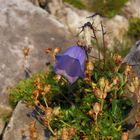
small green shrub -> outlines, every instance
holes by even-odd
[[[31,77],[25,80],[21,80],[16,86],[17,87],[12,88],[10,94],[11,92],[10,97],[10,99],[9,100],[12,107],[15,107],[17,103],[21,100],[28,101],[32,101],[32,100],[31,96],[34,88],[34,81],[35,77],[39,75],[39,76],[43,78],[41,78],[43,83],[44,81],[45,83],[45,73],[42,72],[42,73],[35,74]]]
[[[84,3],[80,0],[63,0],[63,1],[68,3],[79,9],[85,9],[86,7]]]
[[[120,1],[116,0],[86,0],[88,1],[82,0],[65,0],[63,1],[73,5],[74,6],[80,9],[85,9],[93,12],[97,12],[104,16],[106,16],[110,18],[121,12],[121,9],[128,0],[118,0]]]
[[[130,94],[133,95],[139,84],[139,80],[133,72],[131,67],[122,65],[122,56],[111,51],[105,47],[105,41],[101,47],[104,49],[100,49],[99,53],[103,54],[103,59],[97,58],[97,60],[92,61],[92,57],[86,62],[85,76],[84,78],[80,78],[72,84],[69,83],[66,78],[61,75],[55,75],[52,69],[48,69],[46,73],[44,72],[34,75],[26,80],[21,81],[16,87],[11,90],[10,99],[11,102],[14,106],[20,100],[24,100],[29,102],[33,104],[34,108],[32,114],[42,124],[47,127],[50,132],[50,138],[59,140],[63,139],[80,140],[82,139],[95,140],[107,139],[120,140],[122,134],[128,131],[128,129],[126,125],[128,120],[132,118],[131,114],[136,113],[134,107],[132,106],[133,102],[130,98]],[[97,46],[99,48],[98,40],[93,40]],[[116,50],[122,53],[121,47]],[[70,66],[66,68],[77,69]],[[102,31],[103,35],[105,35],[103,29]],[[129,111],[133,111],[132,113]]]
[[[140,19],[138,18],[132,18],[129,20],[129,24],[128,35],[131,39],[136,40],[140,39]]]
[[[118,0],[120,1],[116,0],[90,0],[90,8],[91,10],[99,13],[103,15],[103,16],[112,17],[119,13],[120,13],[121,9],[128,0]]]

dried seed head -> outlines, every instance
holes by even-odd
[[[49,119],[43,116],[41,116],[41,118],[43,121],[44,125],[46,125],[47,126],[49,122],[48,120]]]
[[[58,116],[60,113],[60,107],[54,107],[53,111],[53,115]]]
[[[38,82],[39,84],[41,80],[39,76],[37,76],[34,81],[34,86],[37,86],[38,84]]]
[[[131,73],[132,73],[132,67],[128,65],[127,65],[125,69],[125,73],[124,71],[126,77],[127,76]]]
[[[86,46],[86,44],[85,40],[81,39],[80,38],[77,42],[77,45],[80,46]]]
[[[24,56],[28,56],[29,52],[29,48],[28,47],[24,47],[23,50],[23,52]]]
[[[139,84],[139,80],[138,77],[134,77],[133,82],[133,83],[135,87],[136,88],[137,88]]]
[[[122,63],[122,57],[120,55],[116,54],[113,55],[113,59],[115,63],[116,65],[117,63],[117,65]]]
[[[32,93],[32,97],[33,99],[37,99],[39,95],[39,91],[38,90],[34,90]]]
[[[52,52],[52,48],[46,48],[45,51],[47,54]]]
[[[89,60],[86,65],[87,70],[92,71],[93,71],[94,67],[93,63],[91,63],[93,62]]]
[[[51,89],[51,85],[47,85],[49,84],[45,85],[44,90],[45,93],[48,93]]]
[[[134,93],[135,89],[135,87],[133,83],[131,81],[130,85],[127,86],[129,91],[133,93]]]
[[[93,110],[96,115],[97,117],[100,111],[101,111],[101,107],[100,103],[96,102],[93,106]]]
[[[119,79],[118,76],[115,76],[113,79],[113,85],[115,85],[119,83]]]
[[[69,138],[69,134],[66,128],[62,128],[64,129],[61,131],[62,140],[71,140]]]
[[[103,91],[99,90],[101,89],[96,88],[95,87],[93,92],[96,97],[102,99]]]
[[[111,91],[109,90],[111,90],[113,85],[108,83],[110,82],[107,80],[105,80],[105,85],[104,92],[106,92],[106,93]]]
[[[43,82],[42,84],[41,82],[37,84],[37,88],[39,91],[43,91]]]
[[[93,109],[91,110],[89,110],[87,114],[92,117],[94,113]]]
[[[49,107],[47,107],[45,111],[46,113],[47,119],[51,119],[51,118],[53,114],[53,109]]]
[[[128,140],[128,136],[129,136],[128,132],[123,132],[121,138],[121,140]]]
[[[59,81],[61,79],[61,75],[55,75],[54,79],[57,81]]]
[[[76,128],[70,128],[69,131],[69,135],[71,136],[75,135],[76,130],[74,129]]]
[[[55,55],[61,51],[61,48],[55,48],[53,52]]]

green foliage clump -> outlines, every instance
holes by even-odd
[[[97,12],[104,16],[106,16],[110,18],[121,12],[121,9],[128,0],[118,0],[120,1],[116,0],[86,0],[88,1],[80,0],[64,0],[64,2],[67,2],[80,9],[85,9],[93,12]]]
[[[138,40],[140,37],[140,19],[138,18],[132,18],[129,20],[129,24],[128,35],[129,37],[134,40]]]
[[[116,140],[120,140],[123,132],[127,132],[128,128],[126,126],[128,120],[134,116],[128,116],[132,108],[132,102],[130,98],[130,94],[134,94],[135,90],[139,84],[138,78],[136,76],[132,71],[131,67],[122,65],[122,56],[111,51],[107,49],[104,42],[101,50],[99,47],[98,40],[93,40],[95,43],[96,47],[99,48],[98,52],[99,58],[93,61],[92,62],[93,57],[88,58],[86,65],[85,74],[85,79],[80,78],[74,83],[72,85],[68,83],[67,79],[64,77],[59,75],[55,75],[51,68],[45,73],[41,73],[34,75],[28,79],[20,82],[16,87],[11,90],[10,98],[12,103],[14,105],[20,100],[24,100],[30,102],[34,105],[33,116],[50,131],[50,135],[49,139],[53,139],[62,140],[66,139],[79,140],[85,139],[92,140],[111,139]],[[104,30],[102,29],[103,39],[104,37]],[[101,53],[103,55],[103,59],[100,58]],[[117,51],[119,52],[123,51],[118,49]]]
[[[91,3],[90,8],[91,10],[99,13],[103,15],[104,16],[110,17],[110,18],[114,16],[119,13],[120,13],[121,9],[128,0],[118,0],[120,1],[116,0],[92,0],[90,1]]]
[[[103,67],[102,62],[98,61],[94,64],[94,69],[92,73],[90,81],[79,79],[73,84],[69,85],[64,77],[59,78],[54,75],[51,70],[47,73],[40,73],[33,76],[26,80],[20,82],[11,92],[11,99],[12,103],[16,104],[20,99],[25,100],[32,103],[39,108],[48,114],[48,110],[50,115],[41,116],[40,113],[40,118],[46,117],[47,122],[47,126],[54,136],[50,137],[56,137],[55,135],[57,132],[57,139],[63,139],[64,132],[67,133],[71,130],[74,133],[69,136],[71,139],[78,140],[85,138],[89,139],[110,139],[119,140],[123,131],[127,129],[124,126],[125,122],[123,121],[127,116],[132,104],[129,98],[128,98],[122,94],[127,93],[126,86],[128,85],[124,71],[126,69],[118,70],[120,57],[118,54],[113,57],[108,55],[109,59],[105,61],[107,65]],[[94,106],[96,102],[101,106],[100,110],[95,117]],[[101,94],[106,94],[106,97],[100,97]],[[38,90],[37,94],[34,93]],[[112,65],[108,65],[109,62]],[[99,93],[98,95],[97,90]]]
[[[37,74],[36,74],[25,80],[21,80],[16,86],[16,87],[11,89],[10,99],[9,100],[12,107],[15,107],[17,103],[21,100],[28,101],[32,101],[32,100],[31,96],[34,88],[34,80],[37,75],[40,75],[42,82],[45,82],[45,74],[43,73],[39,73]]]
[[[80,0],[63,0],[63,1],[68,3],[79,9],[85,9],[86,7],[84,3]]]

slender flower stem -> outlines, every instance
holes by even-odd
[[[52,128],[51,127],[49,121],[47,126],[48,128],[54,136],[56,135]]]
[[[98,57],[100,61],[100,52],[98,40],[96,34],[94,26],[91,28],[93,28],[92,31],[93,31],[94,39],[95,39],[98,50]]]
[[[59,121],[61,122],[69,127],[71,127],[71,126],[62,120]]]
[[[103,45],[103,49],[104,61],[104,66],[106,62],[106,50],[105,37],[105,33],[102,21],[101,22],[102,35]]]
[[[104,99],[101,99],[101,112],[103,109],[104,103]]]
[[[47,102],[45,96],[43,96],[44,101],[47,108],[49,107]]]

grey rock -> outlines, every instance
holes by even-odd
[[[64,24],[67,29],[71,32],[76,35],[79,31],[79,27],[81,27],[85,22],[89,21],[89,19],[85,17],[91,16],[89,15],[91,15],[93,14],[85,10],[80,10],[66,3],[62,2],[62,0],[52,0],[48,2],[48,8],[51,14],[52,15],[56,17],[60,22]]]
[[[29,69],[33,73],[42,70],[46,70],[46,62],[51,61],[50,57],[47,56],[44,51],[45,48],[51,48],[58,47],[65,48],[74,43],[73,39],[70,33],[65,29],[63,25],[51,16],[44,10],[34,5],[28,0],[0,0],[0,37],[0,78],[1,82],[0,87],[0,101],[0,107],[1,109],[1,104],[5,106],[8,102],[8,92],[7,94],[6,89],[16,84],[20,80],[25,78],[25,70],[24,72],[25,67]],[[30,48],[29,55],[25,60],[22,52],[24,47]],[[3,100],[6,100],[3,104]]]
[[[123,62],[124,63],[128,64],[132,66],[132,68],[139,78],[140,76],[140,40],[138,41],[137,41],[131,49],[130,51],[124,59]]]
[[[129,0],[125,5],[122,11],[123,11],[123,12],[127,18],[134,17],[140,18],[140,0]]]
[[[5,125],[4,121],[1,119],[0,120],[0,139],[2,134],[2,133],[4,129]]]
[[[27,136],[26,140],[28,140],[30,138],[30,134],[29,131],[31,122],[37,121],[35,119],[36,118],[34,118],[30,115],[29,115],[32,111],[32,109],[28,108],[26,104],[22,102],[19,102],[16,107],[8,124],[3,134],[3,140],[22,140],[23,134],[22,132],[24,131],[25,132],[24,134],[26,138]],[[38,122],[36,122],[36,125],[35,125],[37,132],[38,136],[38,140],[43,140],[48,139],[45,136],[45,127]]]
[[[106,19],[104,22],[105,26],[105,30],[108,32],[111,32],[106,36],[109,38],[106,38],[107,43],[109,44],[108,47],[110,48],[115,45],[116,42],[115,41],[117,40],[121,43],[125,42],[124,41],[124,37],[128,30],[129,24],[128,19],[123,16],[119,15],[118,15],[114,16],[114,17],[110,19]]]

